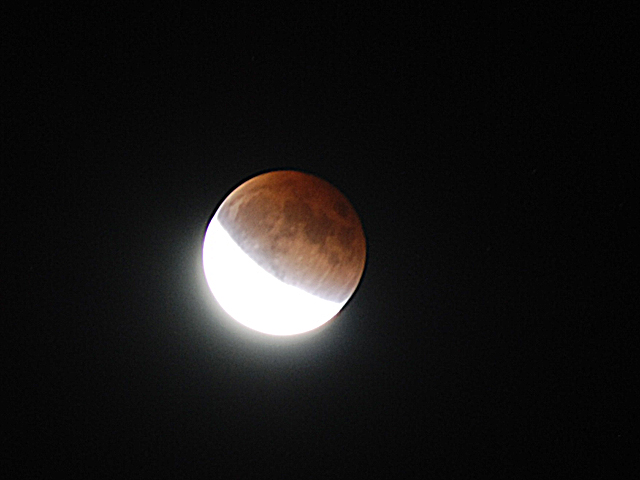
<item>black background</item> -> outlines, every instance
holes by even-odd
[[[528,476],[570,474],[586,465],[592,472],[617,472],[630,464],[631,425],[631,305],[637,271],[630,252],[631,176],[621,121],[627,108],[619,93],[629,81],[623,21],[606,10],[510,6],[473,9],[447,1],[445,6],[347,6],[324,2],[316,7],[212,9],[83,7],[5,9],[2,38],[4,231],[7,287],[1,304],[10,334],[4,385],[14,405],[7,410],[5,462],[22,473],[62,471],[90,476],[100,472],[213,477],[340,475],[406,477],[463,473]],[[357,293],[338,318],[313,334],[283,339],[255,334],[228,320],[206,288],[200,256],[204,230],[217,205],[237,185],[259,172],[292,167],[322,177],[341,189],[360,213],[368,243],[367,268]]]

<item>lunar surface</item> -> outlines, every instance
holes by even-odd
[[[226,312],[242,324],[259,331],[279,335],[290,335],[311,330],[325,323],[336,315],[353,294],[362,276],[366,258],[366,242],[359,218],[353,207],[340,191],[325,181],[311,175],[295,171],[274,171],[257,176],[244,183],[228,196],[217,211],[207,229],[203,249],[203,259],[206,278],[214,296]]]

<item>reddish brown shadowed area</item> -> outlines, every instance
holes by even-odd
[[[322,298],[338,302],[346,301],[356,288],[363,273],[366,257],[366,242],[360,221],[354,209],[342,193],[327,182],[309,174],[293,171],[274,171],[254,177],[233,191],[221,206],[216,215],[221,224],[240,247],[263,268],[281,280]]]

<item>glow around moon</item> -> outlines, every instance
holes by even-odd
[[[274,335],[294,335],[316,329],[330,320],[342,309],[355,290],[363,273],[366,254],[366,246],[361,225],[353,207],[339,191],[326,182],[310,175],[291,171],[276,171],[254,177],[231,193],[216,212],[206,231],[203,247],[203,267],[208,284],[219,305],[235,320],[253,330]]]

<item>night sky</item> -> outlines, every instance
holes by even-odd
[[[633,179],[620,122],[629,106],[618,95],[629,82],[623,25],[607,11],[512,6],[475,9],[445,1],[443,6],[345,6],[331,2],[280,10],[267,3],[261,8],[192,10],[188,8],[32,7],[5,11],[2,38],[2,172],[4,269],[2,319],[8,330],[3,389],[12,401],[5,414],[3,464],[17,475],[65,471],[68,478],[108,474],[225,478],[267,477],[382,478],[569,476],[584,467],[598,474],[620,472],[634,460],[631,399],[638,396],[630,372],[638,264],[632,261],[631,212]],[[250,331],[228,319],[209,293],[202,268],[201,247],[207,223],[226,195],[252,175],[285,167],[320,176],[340,189],[359,212],[367,240],[367,264],[360,287],[340,315],[321,330],[293,338],[274,338]]]

